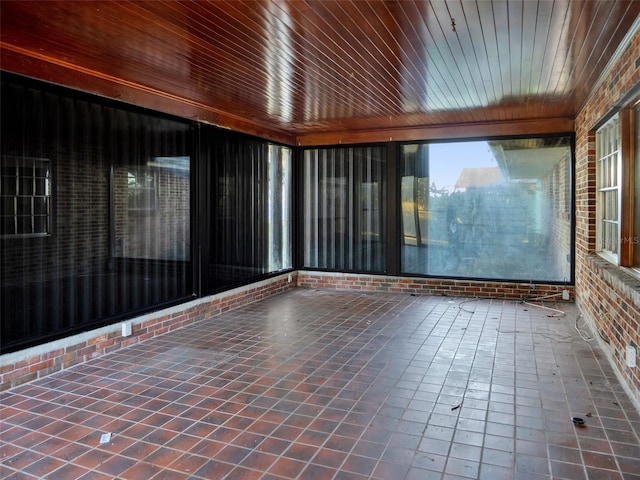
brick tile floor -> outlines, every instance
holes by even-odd
[[[299,289],[224,314],[0,394],[0,477],[8,479],[46,478],[53,479],[370,479],[640,479],[640,418],[595,343],[590,341],[573,304],[558,305],[567,315],[555,318],[552,311],[519,302]],[[570,418],[581,416],[586,424],[577,428]],[[105,433],[112,435],[105,444],[100,439]]]

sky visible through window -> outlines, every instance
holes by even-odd
[[[454,186],[463,168],[473,168],[496,167],[497,163],[486,141],[475,141],[471,142],[441,143],[434,143],[429,145],[430,166],[429,166],[430,184],[434,183],[438,189],[446,189],[450,192],[454,192]]]

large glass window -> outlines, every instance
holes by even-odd
[[[569,137],[558,137],[461,142],[409,144],[401,146],[401,269],[403,273],[455,277],[537,281],[570,281],[572,248],[570,191],[571,187],[571,142]]]
[[[292,185],[292,157],[290,148],[231,133],[221,132],[214,135],[212,130],[203,130],[213,142],[209,160],[210,170],[209,182],[211,195],[209,202],[210,216],[210,258],[208,271],[209,291],[215,291],[252,280],[268,274],[292,268],[291,242],[292,238],[292,214],[290,209]]]
[[[191,254],[191,126],[187,123],[105,105],[94,99],[22,80],[12,81],[3,74],[2,91],[2,212],[3,230],[0,236],[0,291],[1,349],[5,352],[96,327],[191,297],[193,293]]]
[[[346,271],[371,272],[383,272],[385,268],[384,230],[383,226],[384,174],[386,147],[374,146],[370,147],[347,147],[304,150],[303,177],[304,199],[303,215],[304,219],[304,267]]]

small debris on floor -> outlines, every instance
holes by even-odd
[[[105,444],[110,442],[111,440],[111,433],[109,432],[110,433],[105,433],[101,435],[100,440],[100,444]]]
[[[454,411],[460,408],[462,404],[460,403],[456,405],[451,408],[451,411]]]

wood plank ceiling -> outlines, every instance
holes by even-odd
[[[510,0],[365,1],[361,0],[127,1],[1,1],[0,68],[291,144],[312,144],[510,133],[571,129],[576,114],[640,12],[640,1]]]

